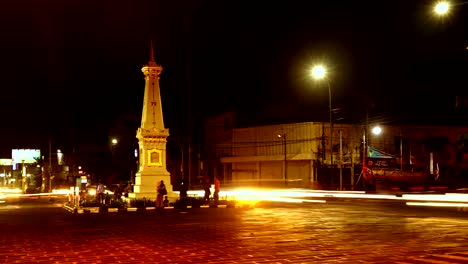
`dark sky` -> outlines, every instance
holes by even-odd
[[[166,126],[175,134],[187,134],[187,102],[191,103],[191,118],[196,123],[206,116],[234,109],[250,116],[276,115],[286,122],[326,120],[328,107],[328,91],[325,84],[312,81],[308,73],[312,65],[320,61],[329,66],[334,108],[341,108],[339,115],[352,122],[364,118],[366,106],[372,116],[397,119],[395,112],[422,112],[428,116],[452,111],[455,95],[466,95],[467,77],[467,23],[468,6],[460,5],[445,19],[432,16],[431,9],[432,1],[311,1],[236,1],[214,0],[188,1],[139,1],[87,0],[73,1],[27,0],[23,1],[3,1],[0,5],[0,63],[2,131],[8,142],[34,143],[52,135],[66,141],[69,134],[82,135],[81,140],[95,141],[124,116],[138,125],[144,90],[141,68],[149,59],[150,39],[154,44],[156,61],[163,66],[161,89]]]

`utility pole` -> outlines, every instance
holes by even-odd
[[[400,170],[403,171],[403,139],[401,129],[400,130]]]
[[[325,153],[326,152],[325,149],[325,125],[326,124],[322,123],[322,134],[321,138],[322,148],[322,165],[326,164],[325,163],[326,156]]]
[[[192,164],[192,158],[191,158],[193,150],[192,147],[191,143],[189,143],[188,148],[188,175],[189,183],[191,178],[192,172],[191,173],[192,169],[191,162]]]
[[[287,187],[288,178],[287,171],[287,148],[286,139],[286,135],[284,132],[283,137],[284,153],[284,178],[285,186]]]
[[[282,138],[283,142],[283,156],[284,154],[283,166],[284,170],[283,175],[284,186],[287,186],[287,150],[286,133],[281,132],[283,133],[277,135],[278,138]]]
[[[182,18],[185,43],[185,75],[186,79],[185,86],[186,104],[187,130],[188,158],[187,162],[188,172],[188,182],[190,183],[192,176],[192,166],[193,144],[193,139],[192,116],[192,111],[191,88],[191,45],[190,45],[192,37],[192,18],[189,16],[185,16]]]
[[[332,98],[330,82],[328,79],[327,81],[329,96],[329,109],[330,121],[329,119],[330,125],[330,143],[329,141],[330,147],[330,173],[331,185],[333,189],[335,189],[333,177],[333,128],[332,101],[331,97]]]
[[[343,157],[342,140],[342,130],[339,131],[340,139],[340,161],[339,166],[340,172],[339,170],[340,176],[340,191],[343,190],[343,178],[342,174],[343,162]]]
[[[183,149],[184,145],[182,144],[180,145],[181,153],[181,176],[185,181],[184,168],[184,147]]]
[[[49,167],[48,172],[49,170],[48,177],[48,191],[51,192],[52,190],[52,185],[51,187],[52,179],[52,149],[51,144],[52,146],[52,141],[49,137]]]

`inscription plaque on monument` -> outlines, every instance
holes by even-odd
[[[152,150],[148,150],[148,164],[154,166],[162,166],[162,155],[161,157],[162,152],[161,150],[153,149]]]

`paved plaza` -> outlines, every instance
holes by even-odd
[[[421,210],[376,203],[347,204],[343,203],[276,206],[264,206],[252,209],[228,208],[210,208],[192,209],[185,213],[173,210],[142,212],[86,214],[73,214],[62,208],[60,203],[49,202],[45,204],[22,205],[0,205],[0,263],[234,263],[468,263],[468,221],[464,214],[457,214],[440,211]]]

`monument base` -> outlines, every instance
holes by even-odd
[[[128,194],[128,198],[133,199],[142,199],[156,200],[157,196],[156,197],[156,192],[151,192],[145,193],[139,192],[141,193],[137,193],[133,192],[135,193],[130,193]],[[165,196],[167,196],[170,203],[172,203],[179,199],[179,194],[170,190],[168,190],[168,194]]]
[[[173,188],[171,182],[170,174],[166,171],[155,169],[150,170],[137,173],[135,179],[135,184],[133,188],[133,192],[129,194],[129,198],[137,199],[141,199],[146,198],[146,199],[155,200],[157,196],[157,185],[162,179],[166,187],[168,199],[172,202],[176,196],[178,198],[178,194],[173,192]]]

